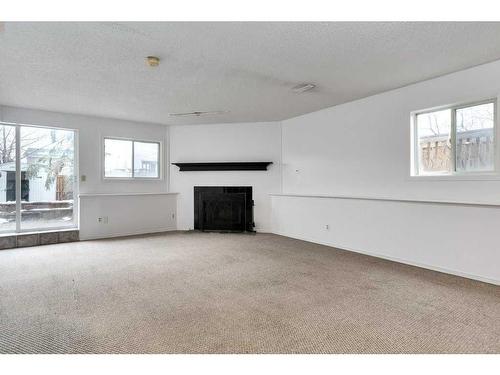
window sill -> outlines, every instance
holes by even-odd
[[[414,175],[407,177],[411,181],[500,181],[500,173],[479,173],[477,174],[473,174],[465,175],[461,174],[451,175]]]
[[[162,181],[165,179],[162,177],[137,177],[133,178],[121,177],[104,177],[101,179],[105,182],[121,182],[142,181]]]

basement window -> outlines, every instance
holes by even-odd
[[[106,137],[104,140],[104,178],[109,179],[160,179],[160,142],[144,141]]]
[[[496,100],[491,100],[456,106],[451,106],[435,110],[417,112],[412,115],[413,122],[412,159],[412,176],[459,176],[492,175],[496,169],[496,128],[495,124],[496,108]]]

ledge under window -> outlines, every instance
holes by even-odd
[[[414,175],[407,177],[412,181],[500,181],[500,173],[478,173],[476,174],[472,173],[467,174],[461,174],[439,175]]]

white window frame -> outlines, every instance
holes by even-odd
[[[101,153],[102,157],[101,167],[102,171],[102,179],[106,181],[121,181],[119,180],[128,181],[158,181],[164,179],[163,168],[163,141],[121,137],[111,136],[103,136],[102,139]],[[105,167],[105,142],[107,139],[112,140],[128,141],[132,142],[132,177],[110,177],[105,175],[106,172]],[[134,142],[158,144],[158,177],[134,177]]]
[[[16,157],[16,226],[14,231],[10,230],[0,231],[0,236],[7,236],[19,234],[48,232],[70,230],[79,230],[80,221],[79,212],[79,133],[78,129],[69,128],[57,126],[49,126],[7,122],[0,121],[0,125],[6,125],[15,127],[16,151],[15,149]],[[21,201],[22,189],[21,182],[22,173],[17,171],[21,171],[21,164],[20,153],[21,149],[20,142],[20,131],[21,127],[25,127],[49,129],[72,131],[74,134],[74,164],[73,168],[74,172],[73,199],[73,221],[74,225],[68,226],[38,227],[23,229],[21,227]]]
[[[490,97],[486,99],[463,102],[456,104],[442,106],[411,112],[411,129],[410,174],[411,179],[438,181],[441,180],[500,180],[500,148],[499,146],[500,136],[497,106],[498,97]],[[456,171],[456,110],[489,103],[493,104],[494,108],[494,114],[493,118],[494,122],[493,127],[494,140],[493,144],[494,150],[494,163],[493,170],[489,171]],[[452,169],[452,173],[419,174],[419,159],[418,138],[417,129],[418,131],[417,115],[451,109],[451,141],[452,151],[451,155]]]

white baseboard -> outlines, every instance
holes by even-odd
[[[371,256],[404,264],[439,272],[483,282],[495,285],[500,285],[500,280],[493,279],[464,272],[445,268],[422,263],[410,261],[394,257],[357,249],[355,249],[339,244],[330,243],[302,236],[292,236],[288,234],[279,232],[272,232],[275,234],[290,238],[297,239],[309,242],[353,252]]]
[[[165,227],[163,228],[159,228],[144,230],[131,231],[125,232],[113,233],[97,235],[82,236],[80,232],[80,241],[95,240],[102,239],[119,237],[123,237],[137,235],[155,234],[156,233],[176,231],[178,229],[174,228]]]

